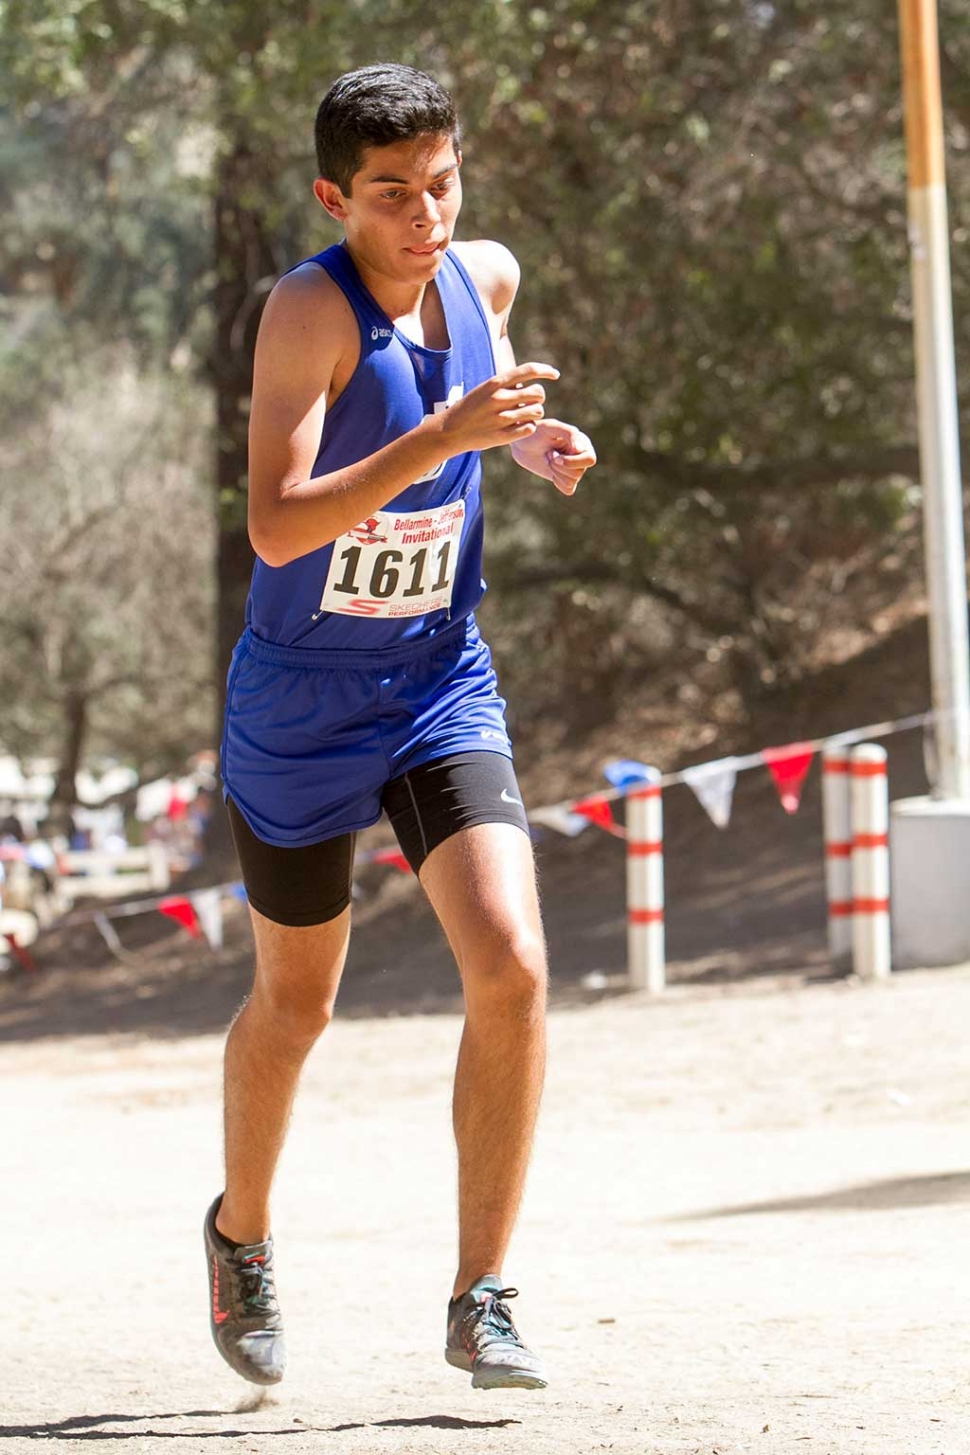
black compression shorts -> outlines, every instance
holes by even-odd
[[[425,763],[386,783],[381,802],[407,859],[416,875],[433,849],[459,830],[482,823],[512,823],[529,834],[528,822],[511,760],[496,752],[464,752]],[[262,916],[286,926],[303,927],[321,924],[336,918],[350,903],[356,833],[342,834],[308,846],[284,847],[268,844],[256,837],[230,796],[227,801],[231,829],[249,901]]]

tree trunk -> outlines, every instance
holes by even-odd
[[[64,741],[53,793],[49,803],[49,811],[45,827],[47,834],[69,834],[71,814],[77,801],[76,776],[80,766],[88,725],[89,698],[82,688],[71,688],[67,693],[65,701]]]
[[[216,328],[210,374],[216,397],[216,439],[215,482],[218,514],[216,654],[217,710],[215,741],[221,741],[227,671],[233,647],[243,629],[245,606],[254,558],[247,532],[248,425],[252,384],[252,362],[262,305],[281,267],[266,223],[275,199],[275,185],[266,159],[253,150],[242,136],[233,137],[231,118],[224,128],[231,141],[216,163],[214,205],[215,291]],[[216,863],[233,859],[226,815],[217,809],[210,822],[207,848]]]
[[[269,179],[261,176],[262,167],[246,141],[239,137],[219,159],[215,179],[214,216],[216,330],[210,372],[216,395],[216,448],[215,475],[220,529],[217,562],[218,598],[216,666],[220,692],[220,727],[226,675],[233,646],[242,630],[246,598],[254,559],[247,532],[247,452],[253,352],[263,304],[278,270],[265,219],[272,197]]]

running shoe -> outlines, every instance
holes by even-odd
[[[524,1344],[515,1327],[506,1300],[518,1296],[518,1289],[503,1287],[498,1276],[486,1275],[460,1298],[449,1301],[445,1357],[449,1365],[472,1373],[472,1387],[481,1389],[504,1388],[545,1388],[548,1382],[542,1363]]]
[[[223,1197],[221,1193],[206,1214],[204,1230],[210,1289],[210,1325],[214,1342],[227,1363],[246,1380],[262,1385],[275,1384],[282,1379],[285,1367],[285,1340],[274,1282],[272,1238],[258,1244],[233,1246],[218,1232],[215,1220]]]

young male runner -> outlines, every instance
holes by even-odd
[[[339,78],[316,115],[317,200],[344,227],[345,239],[287,272],[268,298],[257,342],[250,430],[249,529],[257,556],[243,633],[229,669],[222,763],[225,796],[250,904],[256,947],[254,988],[228,1033],[225,1062],[225,1188],[205,1221],[212,1332],[220,1352],[236,1371],[258,1384],[279,1381],[285,1362],[283,1330],[274,1288],[268,1197],[302,1063],[332,1014],[348,943],[355,833],[386,813],[449,939],[461,975],[466,1010],[452,1103],[459,1170],[459,1261],[447,1318],[446,1360],[471,1373],[474,1387],[545,1387],[546,1373],[514,1329],[500,1272],[522,1193],[544,1073],[545,954],[528,828],[491,661],[472,614],[483,594],[480,450],[509,444],[519,465],[570,495],[596,458],[588,437],[568,424],[544,418],[542,381],[559,377],[548,364],[516,364],[506,330],[519,272],[508,250],[489,240],[451,244],[460,205],[460,130],[452,98],[434,79],[405,66],[379,64]]]

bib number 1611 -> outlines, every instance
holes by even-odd
[[[429,510],[417,512],[378,512],[335,542],[317,617],[325,611],[361,617],[411,617],[450,608],[465,514],[463,499]]]
[[[367,564],[370,568],[370,577],[366,584],[366,594],[377,600],[385,600],[397,594],[403,576],[411,578],[400,594],[403,599],[417,598],[429,593],[433,595],[446,589],[450,581],[449,570],[453,541],[447,538],[438,548],[423,547],[409,555],[398,549],[382,549]],[[362,546],[355,545],[346,547],[338,559],[344,567],[341,578],[333,583],[331,590],[353,597],[361,595],[361,578],[367,571],[361,572]]]

